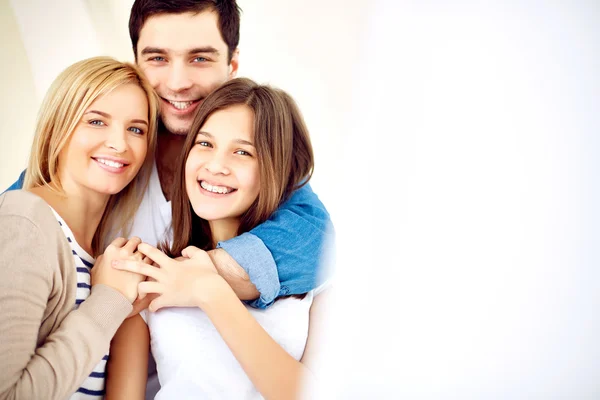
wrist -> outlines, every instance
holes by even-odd
[[[118,291],[127,299],[127,301],[131,304],[133,304],[137,297],[137,291],[135,291],[135,293],[131,291],[129,293],[127,290],[123,290],[116,288],[114,289]]]
[[[214,274],[209,278],[203,278],[202,280],[198,280],[194,286],[195,303],[198,307],[207,312],[216,305],[221,303],[231,296],[237,297],[230,286],[224,278],[218,274]]]

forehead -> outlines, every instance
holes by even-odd
[[[216,111],[209,116],[200,130],[208,133],[218,138],[229,139],[240,139],[251,140],[254,136],[254,113],[247,105],[234,105],[220,110]]]
[[[85,111],[95,110],[105,112],[116,118],[137,118],[147,120],[148,110],[148,103],[146,93],[137,84],[128,83],[117,87],[109,92],[97,98]]]
[[[138,55],[146,46],[161,48],[173,52],[185,52],[190,49],[208,46],[212,46],[221,52],[226,52],[227,46],[221,36],[218,26],[218,16],[212,9],[198,13],[166,14],[160,14],[148,18],[141,29],[138,44]]]

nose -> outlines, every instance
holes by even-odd
[[[117,153],[123,153],[127,151],[126,131],[124,127],[114,124],[109,131],[106,138],[105,142],[105,146],[113,150]]]
[[[204,168],[210,173],[214,175],[229,175],[230,171],[227,165],[226,157],[222,155],[217,154],[213,154],[213,155],[210,159],[205,162]]]
[[[191,71],[188,70],[187,66],[180,62],[173,62],[169,67],[167,82],[168,89],[174,92],[180,92],[188,89],[192,87],[193,83],[190,75]]]

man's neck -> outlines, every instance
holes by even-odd
[[[175,175],[178,166],[182,156],[183,146],[186,139],[186,135],[177,135],[166,132],[162,132],[158,134],[157,140],[156,161],[158,174],[163,194],[168,201],[172,199],[172,189],[174,185]]]

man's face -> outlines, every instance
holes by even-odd
[[[221,36],[217,23],[218,17],[215,12],[206,11],[200,13],[164,14],[151,17],[146,21],[140,33],[137,50],[137,61],[161,99],[161,119],[168,131],[174,134],[187,134],[191,126],[196,109],[206,96],[226,81],[233,78],[237,72],[237,49],[234,53],[231,63],[228,62],[228,48]]]

